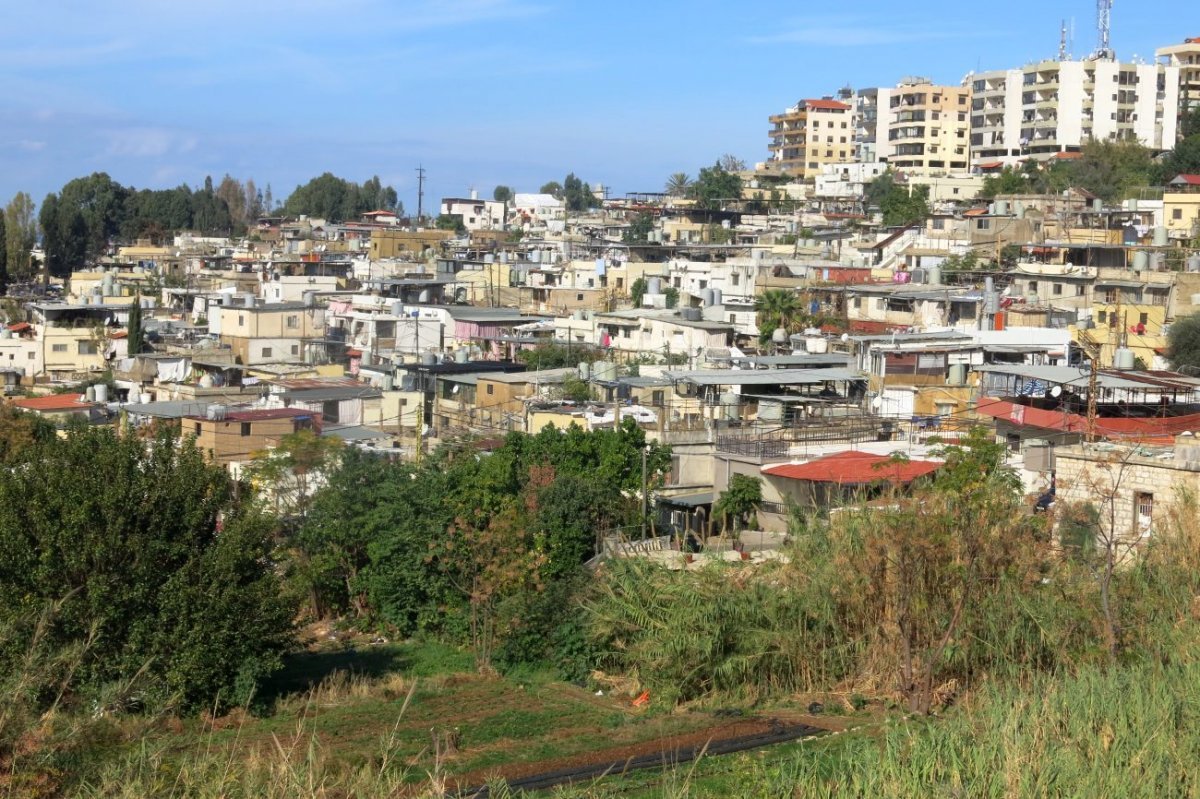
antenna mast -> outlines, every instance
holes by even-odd
[[[1112,49],[1110,40],[1111,30],[1111,15],[1113,0],[1097,0],[1097,23],[1099,38],[1099,45],[1096,54],[1096,59],[1109,60],[1115,59],[1115,54]]]
[[[1066,21],[1064,18],[1061,23],[1060,34],[1060,41],[1058,55],[1058,60],[1061,62],[1067,60],[1067,30]]]
[[[426,172],[422,165],[416,169],[418,176],[418,208],[416,224],[420,225],[423,215],[423,202],[424,190],[423,190]]]

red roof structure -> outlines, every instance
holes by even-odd
[[[977,405],[977,411],[981,414],[1015,424],[1060,432],[1088,433],[1087,418],[1077,414],[1033,407],[998,399],[981,399]],[[1179,416],[1157,417],[1101,417],[1096,419],[1096,430],[1099,435],[1109,438],[1148,440],[1158,440],[1171,437],[1183,432],[1200,430],[1200,413]]]
[[[850,106],[840,102],[828,99],[808,99],[801,102],[805,107],[810,109],[829,110],[850,110]]]
[[[1200,186],[1200,174],[1180,174],[1170,181],[1168,185],[1181,185]]]
[[[13,400],[12,404],[16,407],[25,410],[43,412],[58,412],[83,411],[95,407],[95,403],[84,402],[84,395],[72,394],[55,394],[50,395]]]
[[[826,456],[800,464],[782,464],[763,469],[764,474],[797,480],[844,485],[861,485],[884,481],[896,484],[906,484],[936,471],[943,464],[939,462],[918,460],[900,461],[884,456],[858,451],[847,451]]]

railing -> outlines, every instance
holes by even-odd
[[[845,419],[824,419],[817,421],[807,421],[798,425],[761,432],[748,432],[737,434],[721,434],[716,437],[715,449],[719,452],[762,460],[773,458],[786,458],[794,446],[799,444],[852,443],[876,439],[891,422],[877,417],[850,417]]]

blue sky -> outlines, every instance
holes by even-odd
[[[205,175],[251,177],[281,200],[299,183],[326,170],[357,181],[376,174],[396,187],[408,209],[416,209],[415,166],[428,169],[427,200],[478,188],[486,196],[498,182],[529,191],[570,171],[619,192],[659,190],[670,172],[695,172],[728,151],[752,163],[766,158],[767,118],[803,97],[833,93],[840,86],[890,85],[908,74],[956,84],[970,70],[1013,67],[1057,52],[1059,19],[1075,18],[1077,56],[1095,47],[1093,2],[1013,0],[1004,4],[857,2],[822,4],[756,1],[359,0],[9,0],[0,36],[0,203],[24,189],[37,201],[72,177],[100,170],[138,188],[202,184]],[[1115,0],[1113,45],[1121,57],[1152,57],[1154,48],[1200,34],[1200,3],[1168,0]]]

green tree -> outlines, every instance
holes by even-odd
[[[259,492],[271,513],[291,526],[302,522],[306,516],[316,490],[324,480],[327,472],[335,467],[344,449],[341,439],[319,435],[314,431],[305,429],[284,435],[274,447],[252,453],[251,460],[246,469],[246,477],[259,488]]]
[[[285,213],[292,215],[306,215],[335,222],[342,222],[355,219],[363,213],[372,210],[398,210],[398,199],[394,188],[382,185],[378,177],[373,177],[361,186],[327,172],[294,189],[283,205]]]
[[[493,195],[493,199],[498,202],[511,203],[514,197],[514,193],[511,187],[504,185],[498,185],[494,188]]]
[[[1083,145],[1080,157],[1072,162],[1071,171],[1074,184],[1102,198],[1107,202],[1116,202],[1126,198],[1135,190],[1158,182],[1158,169],[1154,163],[1152,151],[1134,141],[1100,141],[1092,140]]]
[[[1165,183],[1180,174],[1200,174],[1200,130],[1179,141],[1173,150],[1164,156],[1160,173]],[[1200,116],[1200,112],[1193,111],[1193,115]]]
[[[551,181],[542,185],[539,190],[539,193],[551,195],[558,199],[563,199],[563,186],[557,181]]]
[[[1005,166],[1000,173],[985,176],[982,187],[978,196],[987,199],[994,199],[997,195],[1020,194],[1031,191],[1030,181],[1024,173],[1010,166]]]
[[[588,345],[576,345],[568,341],[567,343],[551,342],[527,349],[521,350],[517,353],[517,360],[524,364],[531,370],[541,370],[574,367],[583,361],[593,361],[602,359],[602,353],[595,347]]]
[[[24,192],[18,192],[4,209],[5,231],[3,243],[6,253],[8,271],[13,280],[26,281],[34,277],[30,254],[37,241],[37,221],[34,204],[30,195]]]
[[[1193,313],[1179,318],[1172,324],[1168,334],[1167,357],[1174,369],[1200,376],[1200,314]]]
[[[595,196],[590,187],[573,173],[569,173],[564,180],[562,190],[563,199],[569,212],[583,212],[600,206],[600,200]]]
[[[897,183],[893,172],[889,170],[870,182],[867,186],[865,199],[868,207],[878,207],[883,217],[883,225],[889,227],[905,226],[922,220],[929,215],[928,198],[930,189],[926,184],[910,188]]]
[[[258,683],[280,665],[280,654],[291,643],[291,611],[281,597],[271,557],[270,528],[261,517],[232,499],[226,472],[206,463],[191,441],[179,441],[171,431],[161,431],[149,445],[137,436],[119,436],[112,428],[85,428],[26,447],[17,468],[0,470],[0,615],[16,621],[54,601],[60,604],[49,639],[62,648],[88,641],[85,657],[71,685],[75,689],[144,677],[152,691],[176,695],[190,708],[247,700]],[[20,641],[0,654],[6,669],[23,655]]]
[[[756,513],[762,502],[762,478],[739,474],[733,474],[730,478],[727,488],[721,494],[713,506],[713,515],[722,520],[723,531],[729,531],[731,521],[735,534],[746,527],[752,518],[756,518]]]
[[[679,198],[686,197],[692,185],[692,180],[690,176],[683,172],[671,173],[668,178],[664,187],[665,193],[672,197]]]
[[[9,466],[23,458],[26,449],[38,443],[44,443],[57,435],[55,426],[44,418],[35,414],[23,412],[10,405],[0,406],[0,466]]]
[[[787,289],[771,289],[765,291],[755,299],[755,308],[761,343],[770,341],[773,333],[778,328],[782,328],[789,333],[796,332],[801,319],[802,310],[799,298],[795,292]]]
[[[138,292],[130,308],[127,329],[128,333],[127,344],[128,355],[133,356],[142,352],[145,347],[145,339],[142,324],[142,313],[140,292]]]
[[[639,243],[645,243],[648,239],[650,233],[654,230],[655,226],[654,218],[651,214],[642,212],[638,214],[626,230],[622,234],[623,241],[628,244]]]
[[[691,187],[689,196],[704,208],[719,209],[725,201],[740,200],[742,188],[741,178],[736,174],[725,169],[719,162],[710,167],[702,168],[696,180]]]
[[[440,214],[435,221],[435,229],[442,230],[452,231],[459,234],[464,234],[467,230],[463,222],[463,214]]]
[[[580,378],[573,376],[568,376],[562,383],[559,388],[558,393],[561,399],[576,402],[585,402],[594,399],[594,392],[588,382]]]
[[[630,297],[633,305],[636,309],[642,307],[642,302],[649,288],[647,280],[643,277],[639,277],[633,281],[630,287]]]
[[[666,308],[671,309],[676,308],[678,305],[680,297],[679,290],[673,286],[667,286],[664,290],[665,304]]]

